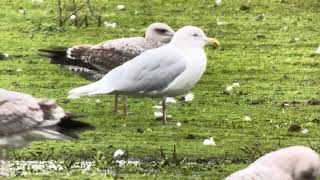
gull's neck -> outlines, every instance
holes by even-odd
[[[189,43],[178,41],[172,40],[169,44],[173,46],[174,47],[182,49],[193,50],[199,50],[203,49],[202,47],[189,44]]]
[[[153,39],[149,39],[151,38],[147,39],[146,38],[147,43],[150,48],[157,48],[162,46],[166,44],[168,44],[160,41],[157,41]]]

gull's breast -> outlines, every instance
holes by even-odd
[[[184,53],[186,57],[185,57],[187,65],[187,67],[185,71],[181,74],[171,83],[170,83],[168,87],[162,91],[162,94],[169,96],[175,97],[176,96],[182,95],[190,91],[200,79],[204,72],[206,68],[207,59],[205,53],[202,49],[199,49],[195,50],[185,51],[188,53]]]

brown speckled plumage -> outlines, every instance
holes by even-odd
[[[152,48],[152,45],[147,42],[144,38],[140,37],[133,38],[125,38],[107,41],[103,43],[96,45],[78,45],[68,49],[69,54],[66,54],[68,58],[76,60],[80,60],[95,67],[99,73],[105,74],[112,69],[116,67],[121,65],[131,59],[137,56],[146,50]]]
[[[64,65],[68,69],[79,73],[88,79],[95,80],[99,79],[113,68],[117,67],[139,55],[146,50],[156,48],[166,44],[170,41],[174,33],[174,31],[168,25],[161,23],[155,23],[150,25],[147,29],[144,37],[140,37],[122,38],[118,39],[110,40],[94,45],[86,44],[80,45],[76,45],[70,48],[40,49],[40,55],[42,55],[51,58],[51,63]]]

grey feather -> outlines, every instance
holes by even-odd
[[[116,86],[115,90],[121,92],[120,94],[125,94],[139,96],[138,94],[151,96],[153,95],[161,96],[160,92],[164,89],[178,76],[183,73],[186,67],[185,61],[182,60],[182,56],[180,53],[169,48],[166,49],[168,53],[163,54],[159,54],[160,50],[151,50],[141,54],[140,56],[127,63],[119,70],[128,73],[118,73],[118,75],[123,74],[123,77],[119,81],[118,87]]]
[[[34,98],[31,95],[0,89],[0,146],[11,147],[17,147],[26,145],[32,141],[36,140],[51,139],[71,139],[64,134],[68,134],[68,132],[63,132],[63,130],[71,131],[82,128],[91,128],[93,127],[85,123],[72,120],[68,118],[68,116],[60,106],[58,106],[54,100]]]
[[[61,108],[56,105],[54,101],[34,98],[28,94],[20,93],[9,91],[3,90],[5,89],[0,89],[0,137],[15,134],[27,130],[39,127],[46,126],[50,126],[58,123],[61,118],[65,116],[64,112]]]

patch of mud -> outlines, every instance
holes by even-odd
[[[320,105],[320,100],[318,99],[309,99],[311,100],[301,101],[294,101],[296,100],[290,101],[284,101],[281,105],[282,108],[289,107],[296,107],[301,105],[302,106],[311,106]]]

